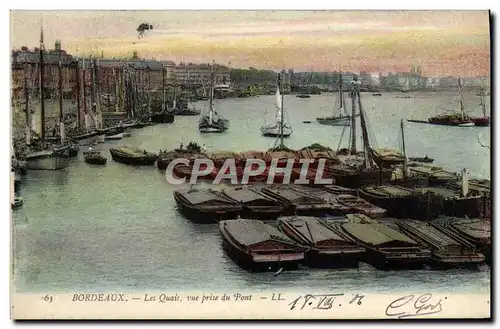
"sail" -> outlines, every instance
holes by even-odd
[[[85,128],[87,132],[91,130],[91,126],[90,119],[91,121],[90,115],[89,113],[85,113],[84,116]]]
[[[59,123],[60,133],[61,142],[64,142],[66,138],[65,133],[64,122],[60,121],[62,122]]]
[[[282,101],[279,88],[277,88],[276,93],[276,109],[277,107],[276,115],[275,117],[277,122],[281,122]]]

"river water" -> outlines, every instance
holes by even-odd
[[[364,263],[358,269],[340,270],[318,270],[304,269],[282,273],[275,277],[269,273],[255,274],[241,270],[223,253],[217,225],[197,225],[184,218],[176,211],[172,193],[176,187],[168,185],[162,174],[154,167],[137,168],[113,162],[108,151],[111,146],[125,144],[155,151],[177,147],[182,142],[194,141],[206,145],[209,150],[233,150],[266,149],[273,145],[275,139],[262,137],[258,129],[273,113],[274,96],[261,96],[251,98],[216,100],[216,110],[230,120],[230,130],[224,134],[200,135],[197,129],[197,117],[176,117],[174,124],[157,125],[133,131],[132,137],[96,146],[109,158],[106,167],[93,167],[84,163],[82,155],[73,159],[67,169],[57,172],[31,171],[24,178],[20,193],[24,198],[24,207],[13,212],[13,271],[17,292],[125,291],[237,291],[246,290],[259,291],[267,289],[312,291],[361,289],[365,292],[427,291],[490,293],[490,271],[487,266],[478,271],[460,270],[379,271]],[[405,123],[406,148],[408,156],[429,156],[435,158],[435,163],[454,171],[469,168],[473,177],[490,178],[490,152],[478,144],[477,133],[489,144],[490,130],[482,127],[462,128]],[[380,98],[364,92],[362,98],[376,146],[399,147],[399,120],[408,118],[425,119],[444,110],[458,109],[458,96],[454,93],[413,93],[409,99],[399,98],[400,93],[385,93]],[[334,95],[324,94],[305,99],[285,95],[284,105],[294,131],[285,142],[289,148],[300,148],[317,142],[336,149],[343,127],[322,126],[314,123],[316,117],[332,115]],[[478,96],[466,93],[465,99],[471,113],[480,114]],[[346,130],[343,140],[345,146],[348,134]],[[311,120],[312,124],[304,124],[303,120]],[[200,101],[196,106],[206,105]]]

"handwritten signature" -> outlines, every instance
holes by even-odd
[[[416,317],[438,313],[442,311],[443,307],[441,303],[443,299],[439,299],[437,302],[432,300],[434,296],[430,293],[426,293],[419,296],[409,295],[399,298],[390,303],[387,307],[385,313],[388,316],[393,317],[397,317],[400,319],[405,318]]]
[[[326,310],[333,308],[335,305],[336,298],[345,295],[342,293],[338,293],[336,294],[323,294],[315,295],[309,294],[302,296],[300,296],[287,305],[290,305],[290,310],[294,310],[297,306],[302,311],[305,307],[309,307],[313,309]],[[357,294],[350,300],[349,304],[354,304],[361,305],[364,295]],[[341,306],[340,302],[337,306]],[[301,301],[301,303],[298,302]]]

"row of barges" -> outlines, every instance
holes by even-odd
[[[470,191],[465,194],[459,190],[459,185],[436,188],[425,187],[417,188],[408,188],[396,185],[390,185],[370,186],[358,189],[352,189],[336,185],[328,185],[317,187],[287,184],[275,184],[273,185],[224,186],[214,186],[208,189],[192,186],[174,191],[174,196],[178,209],[194,222],[207,223],[239,216],[248,218],[263,219],[273,219],[283,215],[332,216],[340,216],[352,213],[360,213],[373,218],[388,216],[395,218],[408,218],[420,220],[431,220],[441,215],[453,217],[483,218],[490,216],[491,196],[486,187],[478,188],[473,185],[469,185]]]
[[[355,191],[336,186],[328,186],[321,190],[324,195],[318,196],[309,187],[289,185],[272,185],[274,186],[226,187],[218,190],[214,189],[204,189],[193,187],[186,189],[174,191],[174,197],[179,211],[194,222],[203,223],[213,223],[221,220],[242,217],[268,220],[277,218],[282,215],[304,215],[309,216],[342,215],[352,213],[362,213],[374,218],[385,216],[386,211],[354,195]]]
[[[434,269],[463,268],[480,268],[485,262],[491,265],[491,257],[485,257],[484,252],[491,249],[489,237],[491,229],[489,222],[468,220],[467,222],[446,218],[446,225],[441,222],[422,222],[411,220],[395,220],[388,224],[381,220],[370,219],[363,215],[348,215],[342,218],[323,218],[296,216],[279,218],[276,226],[259,220],[242,218],[222,221],[218,223],[222,239],[222,245],[229,257],[242,268],[252,271],[279,271],[283,269],[295,269],[303,265],[313,268],[350,268],[357,267],[361,261],[382,270],[399,269],[414,269],[429,268]],[[476,233],[471,239],[471,230],[477,230],[479,226],[481,234]]]

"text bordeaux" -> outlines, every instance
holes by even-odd
[[[102,294],[86,293],[88,294],[73,294],[72,302],[125,302],[127,301],[124,296],[125,295],[120,293],[104,294],[100,293]]]

